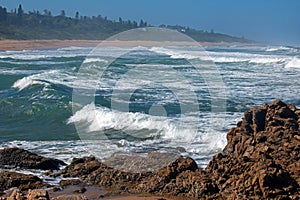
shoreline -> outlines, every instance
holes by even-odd
[[[39,50],[43,49],[47,50],[52,49],[56,49],[70,47],[95,47],[100,44],[110,46],[120,46],[124,47],[129,46],[172,46],[193,46],[197,45],[202,46],[250,46],[258,44],[238,43],[232,43],[222,42],[218,43],[208,42],[179,42],[167,41],[163,42],[157,41],[117,41],[95,40],[38,40],[11,40],[5,39],[0,41],[0,51],[11,51],[34,50]]]

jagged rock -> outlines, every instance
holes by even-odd
[[[62,166],[67,165],[62,161],[56,159],[46,158],[45,158],[34,153],[27,151],[23,149],[15,148],[8,148],[0,150],[0,167],[3,168],[18,168],[16,167],[27,169],[32,169],[53,170],[57,170]]]
[[[45,184],[43,184],[41,179],[33,175],[30,175],[13,172],[3,171],[1,171],[0,174],[0,190],[7,190],[11,188],[15,187],[21,190],[25,190],[37,188],[40,188],[44,186],[48,186]]]
[[[294,106],[286,104],[279,100],[275,100],[269,105],[265,104],[262,108],[254,108],[245,113],[243,120],[238,123],[237,127],[233,128],[228,132],[227,137],[228,143],[223,152],[214,156],[207,167],[206,170],[216,182],[221,194],[227,198],[250,198],[265,199],[272,198],[285,199],[293,198],[293,195],[299,197],[300,171],[300,166],[299,162],[300,156],[300,142],[296,140],[299,133],[299,111]]]
[[[86,182],[92,184],[97,184],[100,186],[110,187],[114,187],[114,190],[119,191],[119,193],[134,192],[161,192],[166,184],[173,180],[176,180],[176,177],[181,173],[187,171],[194,171],[198,169],[197,165],[193,159],[189,158],[185,158],[181,157],[174,162],[154,173],[150,172],[146,173],[136,173],[124,172],[114,169],[108,167],[102,163],[96,160],[95,157],[85,157],[87,158],[74,159],[69,166],[62,170],[63,176],[68,177],[79,177]]]
[[[180,158],[175,161],[167,166],[161,169],[156,173],[142,180],[140,184],[139,184],[137,188],[139,192],[157,193],[162,192],[163,189],[164,191],[165,186],[171,182],[176,180],[176,177],[180,174],[186,171],[194,171],[198,169],[197,165],[193,159],[180,157]]]
[[[48,193],[46,190],[36,189],[34,190],[30,190],[28,191],[27,200],[50,200]]]
[[[166,194],[174,196],[184,196],[196,198],[201,198],[209,196],[215,194],[217,194],[219,190],[217,186],[208,175],[204,170],[198,169],[194,171],[186,170],[176,176],[176,178],[172,179],[167,183],[157,190],[156,191],[151,188],[153,190],[147,192],[153,193]],[[146,187],[144,186],[148,187],[150,186],[147,186],[147,182],[143,182],[144,185],[141,186]],[[153,186],[154,186],[155,185],[150,182],[148,184],[152,185]],[[155,181],[155,183],[157,183],[157,179],[153,181]],[[153,188],[158,189],[156,186]]]
[[[9,197],[6,198],[6,200],[24,200],[25,199],[21,191],[17,189],[14,189],[11,193]]]
[[[123,193],[127,192],[133,188],[135,184],[150,173],[134,173],[124,172],[108,167],[104,164],[96,160],[96,158],[92,156],[88,157],[82,158],[76,158],[72,160],[71,164],[62,170],[62,175],[65,177],[77,177],[81,178],[85,182],[91,184],[95,184],[100,186],[109,187],[114,187],[118,193]]]

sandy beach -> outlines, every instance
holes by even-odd
[[[14,51],[24,50],[45,49],[54,49],[67,47],[71,46],[86,47],[94,47],[98,45],[101,41],[95,40],[0,40],[0,50],[3,51],[9,50]]]

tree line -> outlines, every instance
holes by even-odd
[[[26,13],[23,9],[21,4],[15,9],[9,11],[4,7],[0,7],[0,39],[16,39],[20,40],[37,39],[88,39],[90,40],[95,39],[102,40],[120,32],[135,28],[147,27],[152,25],[141,19],[140,22],[128,20],[123,20],[120,16],[117,21],[109,19],[105,16],[97,15],[99,16],[83,16],[78,12],[75,13],[74,17],[68,17],[65,11],[61,10],[60,14],[56,16],[52,15],[51,11],[46,9],[42,11],[33,10]],[[248,42],[250,41],[243,38],[229,36],[224,34],[192,29],[188,27],[180,26],[160,25],[164,27],[177,30],[186,34],[198,41],[213,42]]]

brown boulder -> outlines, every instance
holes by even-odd
[[[137,189],[139,192],[158,193],[162,193],[164,190],[165,186],[169,184],[170,182],[174,182],[179,174],[180,174],[186,171],[190,171],[190,172],[194,171],[198,169],[197,165],[193,159],[181,157],[177,159],[177,160],[163,168],[154,174],[144,178],[138,186]],[[170,189],[168,189],[164,191],[168,191]]]
[[[14,189],[11,193],[9,197],[6,198],[6,200],[25,200],[25,198],[20,190],[16,189]]]
[[[3,171],[1,171],[0,174],[0,190],[7,190],[14,187],[18,188],[21,190],[25,190],[37,188],[40,188],[44,186],[48,186],[45,184],[43,184],[41,179],[33,175],[30,175],[13,172]]]
[[[296,197],[300,192],[299,186],[300,182],[299,175],[299,157],[300,144],[297,140],[297,136],[300,135],[298,118],[300,112],[294,106],[286,104],[279,100],[275,100],[269,105],[265,105],[261,108],[254,108],[245,113],[243,120],[238,123],[237,127],[233,128],[228,132],[227,137],[228,143],[223,152],[214,156],[210,162],[206,169],[211,178],[215,180],[222,195],[227,198],[249,198],[266,199],[270,198],[287,199]]]
[[[50,199],[47,191],[46,190],[36,189],[34,190],[30,190],[28,191],[27,200],[48,200]]]
[[[82,181],[86,183],[91,184],[107,187],[113,187],[117,193],[125,193],[134,188],[134,185],[150,173],[136,173],[124,172],[108,167],[104,164],[100,162],[94,157],[90,156],[91,157],[80,158],[76,158],[72,160],[71,164],[62,170],[62,175],[65,177],[79,177]]]
[[[64,162],[56,159],[47,158],[40,156],[36,154],[23,149],[15,148],[8,148],[0,150],[0,167],[3,168],[15,168],[32,169],[53,170],[57,170],[62,166],[66,165]]]

